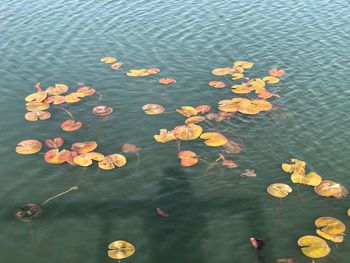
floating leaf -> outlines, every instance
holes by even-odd
[[[60,137],[58,137],[53,139],[49,139],[45,140],[45,145],[50,148],[58,148],[62,146],[64,142],[64,139]]]
[[[160,134],[158,135],[154,135],[154,139],[158,142],[165,143],[176,140],[177,139],[174,134],[173,131],[167,131],[167,129],[160,129]]]
[[[256,177],[256,175],[255,170],[251,169],[245,169],[245,172],[241,174],[241,176],[250,177]]]
[[[135,253],[135,247],[130,243],[126,241],[122,240],[118,240],[109,244],[108,249],[108,256],[113,259],[119,259],[117,260],[123,259],[129,257]]]
[[[99,60],[103,63],[109,63],[107,64],[113,63],[117,61],[117,59],[113,57],[104,57]]]
[[[73,151],[77,152],[79,154],[83,154],[91,152],[97,148],[97,144],[96,141],[84,141],[86,142],[81,142],[73,143],[71,149]]]
[[[156,74],[160,72],[160,69],[158,68],[150,68],[146,70],[147,73],[152,75]]]
[[[348,192],[346,188],[342,185],[338,183],[334,182],[330,180],[323,180],[320,184],[314,187],[315,192],[320,195],[326,197],[331,197],[342,198],[347,196]]]
[[[114,109],[108,106],[99,105],[99,106],[94,107],[92,111],[92,112],[94,115],[102,117],[107,116],[111,114],[112,114],[113,110]]]
[[[120,154],[111,154],[113,155],[109,155],[109,156],[112,160],[115,166],[121,168],[119,167],[123,167],[127,162],[127,161],[124,155]]]
[[[47,120],[48,119],[51,117],[51,113],[46,111],[30,111],[32,112],[27,112],[24,117],[28,121]]]
[[[104,156],[106,157],[102,160],[98,162],[99,169],[100,168],[104,170],[111,170],[115,168],[115,166],[111,157],[107,156]]]
[[[71,93],[65,96],[65,102],[68,103],[74,103],[79,102],[83,97],[84,99],[85,95],[83,92],[74,92],[72,93]]]
[[[304,255],[311,258],[319,258],[327,256],[330,253],[330,249],[326,241],[320,238],[315,236],[308,235],[300,238],[299,238],[297,242],[301,249]]]
[[[98,162],[103,160],[106,157],[102,154],[97,152],[89,152],[83,155],[87,156],[86,157],[90,159]]]
[[[59,95],[68,91],[69,87],[67,85],[63,84],[55,84],[55,87],[49,87],[44,91],[47,93],[51,95]]]
[[[230,153],[239,153],[241,150],[241,146],[237,143],[231,140],[229,140],[226,144],[222,146],[224,148],[225,152]]]
[[[207,119],[211,121],[213,120],[217,122],[223,121],[225,118],[225,117],[215,113],[210,113],[206,115],[205,115]]]
[[[159,81],[160,84],[166,85],[175,84],[176,82],[176,80],[172,78],[161,78]]]
[[[87,156],[84,154],[80,155],[78,155],[73,159],[74,163],[75,163],[80,166],[86,167],[92,165],[92,159]]]
[[[30,101],[40,102],[44,101],[47,97],[48,94],[45,92],[35,92],[37,93],[33,93],[27,96],[25,99],[26,102],[32,102]]]
[[[184,167],[189,167],[194,165],[198,163],[198,158],[196,154],[192,151],[181,151],[178,153],[178,157],[181,161],[181,166]]]
[[[223,82],[219,81],[210,81],[209,84],[209,86],[220,89],[223,88],[227,87],[225,86],[227,85]]]
[[[65,103],[65,96],[57,95],[52,95],[54,96],[50,96],[46,98],[44,102],[47,103],[54,103],[52,104],[57,105]]]
[[[42,144],[38,141],[33,139],[30,139],[19,142],[17,145],[15,151],[19,154],[32,154],[36,153],[40,151],[42,147]]]
[[[317,219],[316,218],[315,223],[316,227],[319,228],[316,232],[318,234],[322,237],[326,239],[330,240],[334,242],[339,243],[343,241],[343,236],[346,229],[346,227],[344,223],[337,219],[332,217],[321,217]]]
[[[81,122],[77,122],[74,120],[70,119],[65,121],[61,124],[61,128],[65,131],[75,131],[81,128],[83,124]]]
[[[344,238],[344,236],[342,235],[334,235],[328,234],[318,229],[317,228],[316,233],[323,238],[331,241],[336,243],[340,243],[343,242]]]
[[[155,115],[163,113],[165,110],[163,106],[158,104],[145,104],[142,108],[143,111],[147,114],[151,115]]]
[[[235,67],[240,67],[246,69],[252,68],[254,64],[255,63],[244,61],[236,61],[234,64]]]
[[[16,209],[14,213],[15,218],[23,222],[31,222],[32,219],[38,218],[42,214],[42,210],[38,204],[30,203],[28,204],[26,204]]]
[[[51,149],[45,153],[44,158],[47,163],[54,164],[61,164],[65,162],[70,156],[71,155],[70,151],[64,149],[61,151],[58,150],[60,149]]]
[[[275,84],[279,82],[279,78],[272,76],[267,76],[263,78],[264,81],[270,84]]]
[[[188,124],[192,124],[190,123],[194,124],[204,121],[206,118],[202,116],[192,116],[194,117],[190,117],[186,119],[185,123]]]
[[[198,113],[196,109],[190,106],[183,106],[178,109],[176,109],[176,113],[177,112],[181,114],[186,117],[188,117],[193,116],[198,114],[196,113]]]
[[[267,189],[267,192],[271,195],[275,197],[281,198],[285,197],[290,193],[292,192],[292,188],[289,185],[281,183],[273,183],[275,184],[271,184]]]
[[[117,70],[121,68],[121,66],[125,63],[119,62],[117,62],[111,65],[111,67],[112,69]]]
[[[273,68],[269,70],[269,75],[276,77],[280,77],[284,75],[285,75],[285,71],[281,69]]]
[[[229,74],[231,71],[232,73],[232,68],[228,67],[224,68],[217,68],[212,71],[213,76],[214,75],[221,76]]]
[[[37,102],[34,101],[26,103],[26,109],[29,111],[42,111],[46,110],[50,108],[50,104],[42,102]]]
[[[221,146],[225,145],[228,141],[226,137],[223,135],[219,133],[213,132],[206,132],[208,133],[204,133],[199,137],[204,140],[205,140],[204,142],[206,145],[215,147],[217,146]]]
[[[212,108],[208,105],[200,105],[195,108],[199,114],[199,112],[203,113],[206,113],[210,111],[211,109]]]
[[[224,159],[221,164],[226,167],[229,168],[237,168],[239,165],[233,160],[228,159]]]
[[[291,175],[291,179],[293,183],[297,183],[304,184],[312,186],[316,186],[320,184],[322,182],[322,178],[318,174],[314,172],[311,172],[307,174],[294,173]]]
[[[136,69],[138,70],[134,69],[136,70],[130,70],[125,74],[131,77],[134,77],[147,76],[151,74],[147,72],[147,69]]]
[[[127,153],[137,154],[140,150],[141,149],[136,146],[136,145],[128,143],[126,143],[122,145],[122,152]]]
[[[244,77],[244,74],[240,73],[232,73],[231,76],[232,76],[232,80],[236,80],[240,79]]]
[[[81,94],[79,93],[83,93],[85,97],[86,96],[90,96],[96,93],[96,90],[86,86],[82,86],[84,87],[80,87],[79,89],[76,90],[78,91],[74,92],[80,96]]]
[[[245,94],[249,93],[255,89],[255,88],[245,83],[238,85],[233,85],[232,88],[232,92],[238,94]]]
[[[193,140],[197,138],[201,135],[202,131],[202,127],[194,124],[187,124],[189,125],[184,125],[175,127],[173,131],[175,137],[181,140]]]

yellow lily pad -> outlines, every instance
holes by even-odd
[[[285,197],[290,193],[292,192],[292,188],[289,185],[281,183],[275,183],[268,186],[267,191],[269,194],[275,197],[281,198]]]
[[[225,145],[228,141],[228,139],[223,135],[219,133],[213,132],[206,132],[208,133],[204,133],[199,137],[204,140],[205,140],[204,143],[209,146],[218,147],[216,146],[221,146]]]
[[[135,247],[130,243],[126,241],[122,240],[118,240],[109,244],[108,249],[108,256],[113,259],[118,259],[118,260],[126,258],[132,256],[135,252]]]
[[[297,242],[300,247],[304,255],[311,258],[321,258],[327,256],[330,252],[331,251],[326,241],[318,237],[310,235],[308,235],[300,238],[299,238]]]

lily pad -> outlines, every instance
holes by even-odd
[[[54,164],[61,164],[65,162],[70,156],[71,155],[70,151],[64,149],[61,151],[58,150],[60,149],[51,149],[45,153],[44,158],[47,163]]]
[[[158,135],[154,135],[154,139],[158,142],[165,143],[172,141],[177,140],[177,139],[174,134],[173,131],[167,131],[167,129],[160,129],[160,134]]]
[[[273,68],[269,70],[269,75],[276,77],[280,77],[284,75],[285,75],[285,71],[281,69]]]
[[[151,115],[155,115],[163,113],[165,110],[163,106],[158,104],[145,104],[142,108],[142,109],[146,114]]]
[[[208,105],[200,105],[195,108],[196,109],[198,113],[208,113],[211,109],[212,108]]]
[[[209,84],[209,86],[220,89],[223,88],[227,87],[225,86],[227,85],[223,82],[219,81],[210,81]]]
[[[160,84],[166,85],[175,84],[176,82],[176,80],[172,78],[161,78],[159,81]]]
[[[30,111],[26,113],[25,116],[24,116],[27,121],[33,121],[42,120],[46,120],[50,118],[51,117],[51,113],[46,111]]]
[[[135,247],[130,243],[126,241],[122,240],[118,240],[109,244],[108,249],[108,256],[113,259],[118,259],[118,260],[126,258],[132,256],[135,252]]]
[[[197,154],[192,151],[191,151],[185,150],[187,151],[181,151],[178,153],[178,157],[181,161],[181,166],[184,167],[188,167],[193,166],[198,163],[198,159]]]
[[[267,192],[271,195],[275,197],[281,198],[285,197],[290,193],[292,192],[292,188],[289,185],[281,183],[273,183],[275,184],[271,184],[267,189]]]
[[[45,145],[50,148],[58,148],[62,146],[64,142],[64,139],[60,137],[58,137],[53,139],[49,139],[45,140]]]
[[[221,146],[225,145],[228,141],[228,139],[223,135],[219,133],[213,132],[206,132],[208,133],[204,133],[199,137],[204,140],[205,140],[204,143],[209,146],[218,147],[216,146]]]
[[[61,128],[65,131],[75,131],[81,128],[84,125],[80,122],[76,122],[75,120],[69,119],[65,121],[61,124]]]
[[[117,61],[117,59],[113,57],[104,57],[99,60],[103,63],[107,63],[108,64],[113,63]]]
[[[125,63],[119,62],[117,62],[111,65],[111,67],[112,69],[117,70],[121,68],[121,66]]]
[[[176,113],[177,112],[181,114],[186,117],[194,116],[197,115],[198,111],[194,108],[191,106],[183,106],[178,109],[176,109]]]
[[[18,143],[16,147],[16,152],[19,154],[32,154],[36,153],[40,151],[42,147],[42,145],[39,141],[32,139],[27,139],[29,140],[25,140]]]
[[[81,142],[73,143],[71,149],[73,151],[77,152],[79,154],[83,154],[91,152],[97,148],[97,142],[95,141],[88,141],[84,142]]]
[[[329,180],[323,180],[320,184],[314,187],[315,192],[320,195],[326,197],[344,198],[345,197],[348,195],[348,192],[346,188],[342,185],[333,181]]]
[[[98,106],[97,106],[93,108],[92,112],[94,115],[102,117],[107,116],[111,114],[112,114],[113,110],[114,109],[108,106],[100,105]]]
[[[254,63],[246,61],[236,61],[234,64],[235,67],[240,67],[246,69],[252,68],[254,64]]]
[[[195,124],[189,124],[187,125],[183,125],[175,127],[173,131],[175,137],[181,140],[194,140],[200,136],[202,132],[202,127]]]
[[[187,124],[192,124],[190,123],[194,124],[204,121],[206,118],[202,116],[194,116],[187,118],[185,122]]]
[[[300,247],[304,255],[311,258],[321,258],[327,256],[330,252],[331,251],[326,241],[318,237],[310,235],[308,235],[300,238],[299,238],[297,242]]]

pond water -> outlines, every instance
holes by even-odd
[[[275,262],[276,258],[294,257],[299,262],[312,262],[301,253],[296,241],[301,236],[315,233],[314,219],[321,216],[336,217],[348,225],[349,219],[346,214],[349,204],[347,199],[324,198],[315,194],[312,187],[293,184],[279,166],[292,157],[307,161],[307,169],[315,171],[325,178],[339,182],[349,188],[350,116],[349,97],[350,74],[350,8],[347,0],[327,1],[251,1],[161,1],[130,1],[2,0],[0,6],[0,50],[2,61],[0,68],[1,145],[0,152],[0,219],[2,229],[0,255],[2,262],[42,262],[89,263],[116,262],[107,256],[107,245],[114,240],[126,240],[135,245],[137,253],[121,262],[183,263],[240,262],[259,262],[255,251],[249,243],[249,237],[254,236],[264,239],[267,245],[263,252],[266,262]],[[229,80],[211,75],[211,69],[232,65],[235,60],[253,61],[256,65],[248,71],[251,76],[263,77],[272,66],[285,69],[286,75],[270,89],[281,97],[269,99],[274,107],[271,111],[252,116],[238,114],[228,121],[206,125],[204,129],[234,130],[234,134],[226,133],[229,138],[242,144],[243,152],[230,155],[240,166],[235,169],[214,168],[207,171],[208,166],[204,161],[191,168],[180,168],[175,141],[165,144],[155,142],[152,137],[162,128],[170,129],[183,123],[184,117],[176,113],[151,116],[143,113],[141,106],[148,103],[162,104],[168,113],[183,105],[210,104],[215,110],[218,100],[235,97],[229,88],[219,90],[208,86],[209,80]],[[68,144],[78,141],[96,140],[102,153],[119,153],[123,143],[133,143],[141,148],[139,163],[135,156],[127,154],[128,164],[120,170],[99,171],[97,165],[87,168],[46,164],[41,155],[19,155],[13,150],[18,142],[30,138],[41,140],[62,136]],[[71,133],[63,132],[59,124],[68,117],[65,112],[53,108],[50,120],[35,123],[24,121],[24,97],[36,90],[32,86],[39,81],[43,87],[64,82],[73,90],[80,81],[102,93],[101,100],[95,95],[67,108],[84,124],[82,129]],[[30,225],[16,220],[13,215],[16,208],[26,203],[39,203],[75,185],[80,189],[44,204],[42,216]],[[346,236],[344,242],[337,246],[328,242],[332,250],[329,256],[316,262],[350,262],[350,242]],[[220,150],[197,141],[181,143],[181,149],[194,151],[214,162]],[[283,201],[266,194],[266,186],[276,182],[288,183],[294,191]],[[161,73],[133,79],[124,74],[128,69],[160,67]],[[111,118],[101,119],[91,114],[91,110],[97,103],[114,107]],[[125,64],[118,72],[98,60],[106,56],[116,57]],[[160,77],[174,77],[178,83],[167,87],[157,83]],[[257,177],[244,178],[239,175],[246,169],[255,169]],[[167,218],[159,217],[153,210],[159,206],[171,215]]]

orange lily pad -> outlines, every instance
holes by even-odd
[[[212,108],[208,105],[200,105],[195,108],[199,114],[199,112],[202,113],[208,113],[211,109]]]
[[[50,108],[50,104],[42,102],[38,102],[33,101],[26,103],[26,109],[29,111],[42,111],[46,110]]]
[[[47,93],[51,95],[59,95],[68,91],[69,87],[67,85],[63,84],[55,84],[55,87],[49,87],[44,91]]]
[[[159,83],[164,85],[168,85],[176,83],[176,80],[172,78],[161,78],[159,81]]]
[[[120,154],[114,154],[106,156],[105,157],[105,158],[98,163],[98,164],[101,169],[108,170],[114,169],[116,167],[121,168],[119,167],[123,167],[126,163],[127,162],[126,157]]]
[[[342,198],[347,196],[348,194],[348,192],[346,188],[342,185],[333,181],[329,180],[323,180],[320,184],[314,187],[315,192],[320,195],[325,197],[329,197]]]
[[[31,112],[27,112],[24,117],[28,121],[47,120],[48,119],[51,117],[51,113],[46,111],[29,111]]]
[[[45,140],[45,145],[50,148],[58,148],[62,146],[64,142],[64,139],[60,137],[58,137],[53,139],[49,139]]]
[[[202,116],[192,116],[194,117],[190,117],[186,119],[185,123],[188,124],[192,124],[190,123],[194,124],[204,121],[206,118]]]
[[[146,70],[147,73],[152,75],[156,74],[160,72],[160,69],[155,67],[156,68],[150,68]]]
[[[196,154],[192,151],[181,151],[178,153],[178,157],[181,161],[181,166],[184,167],[188,167],[193,166],[198,163],[198,158]]]
[[[186,125],[183,125],[175,127],[173,131],[175,137],[181,140],[193,140],[197,138],[201,135],[202,131],[202,127],[194,124],[190,124]]]
[[[209,86],[220,89],[223,88],[227,87],[225,86],[227,85],[223,82],[219,81],[210,81],[209,84]]]
[[[144,104],[146,105],[142,106],[142,109],[146,114],[151,115],[155,115],[163,113],[165,110],[163,106],[158,104]]]
[[[61,128],[65,131],[75,131],[81,128],[84,125],[80,122],[76,122],[75,120],[69,119],[65,121],[61,124]]]
[[[217,68],[212,71],[212,74],[218,76],[223,76],[228,74],[232,72],[232,68],[228,67],[224,68]]]
[[[270,84],[275,84],[279,82],[279,78],[272,76],[267,76],[263,78],[264,81]]]
[[[206,145],[215,147],[217,146],[221,146],[225,145],[228,141],[226,137],[223,135],[219,133],[213,132],[206,132],[208,133],[204,133],[199,137],[204,140],[205,140],[204,142]]]
[[[269,75],[276,77],[283,77],[281,76],[285,75],[285,71],[281,69],[273,68],[269,70]]]
[[[74,92],[80,96],[81,94],[79,93],[83,93],[85,97],[86,96],[90,96],[96,93],[96,90],[92,88],[85,86],[78,88],[76,92]]]
[[[58,151],[60,150],[56,148],[57,149],[52,149],[46,152],[44,156],[45,161],[48,163],[53,164],[61,164],[65,162],[70,156],[71,155],[70,151],[63,149],[62,151]]]
[[[87,156],[88,155],[82,154],[80,155],[75,156],[73,160],[75,164],[79,165],[80,166],[86,167],[92,165],[92,159]]]
[[[48,94],[45,92],[38,92],[31,94],[26,97],[25,100],[27,102],[35,101],[36,102],[40,102],[44,101],[47,97]]]
[[[36,153],[40,151],[42,147],[42,145],[39,141],[32,139],[28,139],[30,140],[25,140],[18,143],[15,150],[19,154],[32,154]]]
[[[183,106],[178,109],[176,109],[176,113],[177,112],[181,114],[186,117],[188,117],[193,116],[198,114],[196,113],[198,113],[196,109],[190,106]]]
[[[119,62],[117,62],[111,65],[111,67],[112,69],[117,70],[121,68],[121,66],[125,63]]]
[[[236,61],[234,64],[235,67],[240,67],[246,69],[252,68],[254,64],[254,63],[246,61]]]
[[[52,104],[57,105],[65,103],[65,96],[57,95],[52,95],[54,96],[50,96],[46,98],[44,102],[47,103],[54,103]]]
[[[134,77],[147,76],[151,74],[147,72],[147,69],[132,69],[134,70],[129,70],[126,74],[127,76]]]
[[[173,131],[167,131],[167,129],[160,129],[160,134],[158,135],[154,135],[154,139],[158,142],[165,143],[176,140],[177,139],[174,134]]]
[[[88,141],[84,142],[81,142],[73,143],[71,149],[73,151],[77,152],[79,154],[85,154],[91,152],[97,148],[97,144],[96,141]]]
[[[116,62],[118,60],[116,58],[112,57],[104,57],[100,59],[100,62],[109,64],[112,63]]]

